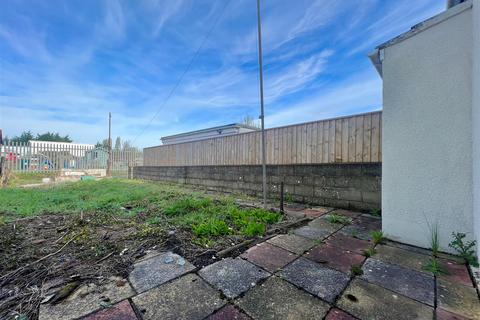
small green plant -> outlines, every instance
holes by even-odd
[[[368,248],[364,250],[363,251],[363,255],[367,258],[368,258],[376,254],[378,252],[373,248]]]
[[[286,202],[290,202],[290,203],[294,202],[293,199],[293,198],[292,194],[285,192],[284,195],[284,201]]]
[[[437,257],[433,257],[429,260],[428,264],[423,267],[423,270],[430,272],[437,276],[441,274],[445,274],[447,273],[440,264],[436,258]]]
[[[379,217],[381,216],[381,210],[377,208],[376,208],[371,211],[371,215]]]
[[[450,247],[457,251],[458,255],[465,260],[465,262],[475,267],[479,267],[479,264],[476,257],[475,258],[475,253],[474,248],[476,244],[476,241],[472,241],[464,242],[464,238],[465,238],[467,234],[458,232],[456,233],[452,233],[453,240],[449,243],[449,247]]]
[[[196,236],[203,237],[208,237],[212,236],[214,237],[222,235],[226,235],[231,233],[231,231],[226,223],[222,220],[214,219],[209,220],[198,224],[193,226],[192,230]]]
[[[376,230],[371,232],[371,236],[375,245],[382,243],[385,239],[383,232],[381,231]]]
[[[345,224],[343,225],[349,224],[353,221],[349,218],[341,215],[335,214],[330,214],[326,216],[327,221],[329,221],[330,223]]]
[[[241,229],[241,233],[246,236],[249,237],[260,235],[263,235],[265,232],[266,228],[264,224],[262,223],[255,222],[251,222],[249,223]]]
[[[352,275],[357,276],[363,275],[363,271],[361,267],[358,265],[352,265],[350,270]]]
[[[438,224],[436,224],[431,228],[430,229],[431,237],[430,242],[432,253],[433,256],[436,257],[438,256],[439,248],[439,235]]]

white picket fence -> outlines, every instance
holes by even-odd
[[[38,142],[20,143],[11,142],[0,146],[0,158],[3,163],[4,168],[8,169],[14,172],[58,172],[64,170],[107,169],[109,155],[107,150],[103,148],[97,148],[93,145],[66,143]],[[117,150],[113,149],[111,155],[111,159],[112,163],[111,168],[113,174],[126,175],[129,166],[136,166],[143,165],[143,152],[136,150]]]

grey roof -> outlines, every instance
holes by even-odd
[[[260,130],[259,128],[252,126],[240,123],[234,123],[230,124],[219,126],[202,129],[183,133],[177,134],[161,137],[161,139],[175,138],[195,134],[212,131],[219,130],[221,130],[233,128],[244,128],[252,130]]]

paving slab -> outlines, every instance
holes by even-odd
[[[267,272],[251,263],[240,258],[232,259],[233,258],[228,258],[205,267],[198,272],[201,277],[213,286],[220,290],[229,298],[235,298],[255,285],[259,281],[271,275]]]
[[[295,218],[303,218],[305,217],[305,213],[303,211],[299,210],[284,209],[284,213],[289,216]]]
[[[375,249],[376,249],[377,253],[374,257],[378,260],[392,264],[400,265],[401,266],[412,269],[422,272],[431,274],[429,273],[431,272],[425,271],[425,268],[428,264],[431,257],[425,255],[410,251],[398,248],[385,245],[377,245]]]
[[[81,286],[67,298],[63,301],[57,304],[41,304],[39,312],[39,320],[64,320],[75,319],[89,314],[98,310],[102,309],[105,304],[114,304],[130,297],[136,294],[128,282],[120,278],[112,278],[107,284],[99,286],[92,283]]]
[[[308,225],[308,226],[322,230],[329,231],[327,232],[333,233],[337,231],[343,227],[345,225],[338,223],[332,223],[327,220],[328,214],[318,218],[317,218],[311,221]]]
[[[211,287],[203,280],[195,274],[188,274],[173,281],[154,288],[137,296],[132,299],[137,308],[142,315],[143,320],[150,320],[163,319],[161,320],[179,319],[198,320],[203,319],[222,307],[226,302],[220,298],[220,293]]]
[[[288,320],[299,319],[323,319],[329,308],[328,304],[297,288],[291,284],[275,276],[270,278],[261,285],[256,287],[249,291],[240,299],[236,303],[248,314],[254,319]]]
[[[438,280],[437,285],[437,291],[438,307],[444,310],[467,318],[476,319],[480,319],[480,301],[475,289],[470,287],[441,280]]]
[[[443,280],[468,286],[473,288],[473,283],[470,277],[467,266],[465,264],[461,264],[454,261],[442,259],[438,259],[439,263],[442,268],[447,274],[440,273],[439,278]]]
[[[345,250],[350,250],[355,252],[359,254],[363,254],[364,250],[365,250],[373,246],[372,242],[360,239],[355,238],[338,233],[331,237],[326,240],[326,243],[333,246],[341,248]]]
[[[329,312],[325,318],[325,320],[354,320],[358,318],[356,318],[341,310],[337,308],[332,308]]]
[[[322,240],[329,236],[332,232],[312,227],[307,225],[296,229],[294,230],[294,234],[313,240]]]
[[[350,284],[337,303],[338,307],[360,319],[391,320],[411,320],[416,319],[429,320],[433,319],[433,308],[383,288],[360,279],[356,278]]]
[[[333,210],[333,208],[327,207],[315,207],[307,209],[304,210],[305,216],[312,218],[316,218],[321,216]]]
[[[382,226],[381,223],[381,219],[374,217],[370,217],[362,215],[363,216],[361,216],[354,220],[353,225],[356,225],[364,227],[372,231],[375,230],[381,230]]]
[[[353,265],[361,266],[365,259],[363,255],[358,254],[348,250],[343,250],[343,249],[326,244],[324,244],[315,247],[304,255],[306,257],[327,267],[335,269],[348,274],[350,271]]]
[[[371,232],[373,231],[370,229],[356,225],[347,225],[339,231],[339,233],[347,236],[352,237],[363,240],[368,241],[372,240]]]
[[[349,276],[341,272],[323,266],[306,258],[301,257],[284,268],[279,274],[283,278],[308,292],[329,302],[333,302],[335,299],[347,285],[349,280]]]
[[[381,261],[370,258],[365,263],[362,268],[364,272],[361,278],[371,283],[373,283],[390,290],[404,295],[410,298],[434,307],[435,293],[435,288],[434,277],[424,273],[396,265],[385,263]]]
[[[357,212],[348,210],[341,209],[337,209],[329,213],[334,214],[335,214],[344,216],[352,218],[356,218],[362,215],[362,213],[361,212]]]
[[[250,320],[251,318],[233,306],[233,305],[230,304],[225,306],[207,318],[206,320]]]
[[[267,242],[284,249],[297,254],[301,254],[315,245],[315,243],[313,240],[300,236],[293,234],[283,234],[274,237],[266,241]]]
[[[134,265],[134,270],[129,274],[129,279],[135,289],[140,293],[162,284],[178,277],[195,269],[195,266],[190,263],[180,256],[171,252],[167,252],[162,254],[154,256],[148,259],[142,260]]]
[[[274,272],[283,267],[298,257],[298,255],[292,253],[284,249],[275,246],[266,242],[264,242],[259,244],[252,247],[243,253],[241,256],[254,264],[263,268],[270,272]]]
[[[436,311],[436,320],[468,320],[468,318],[446,311],[440,308],[437,308]]]
[[[133,309],[128,300],[125,300],[109,308],[95,312],[95,313],[83,318],[83,320],[138,320]]]
[[[431,251],[427,249],[401,243],[394,241],[389,240],[385,240],[384,243],[389,246],[394,247],[421,254],[426,255],[430,257],[432,256],[432,251]]]

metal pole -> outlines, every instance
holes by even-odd
[[[108,152],[107,171],[107,176],[110,176],[111,174],[112,156],[112,149],[111,130],[111,112],[109,112],[109,128],[108,147]]]
[[[263,82],[263,68],[262,47],[261,24],[260,1],[261,0],[257,0],[257,13],[258,41],[258,49],[259,71],[260,93],[261,112],[260,117],[261,121],[262,159],[262,174],[263,204],[265,209],[267,209],[267,193],[266,170],[266,142],[264,122],[264,105]]]

